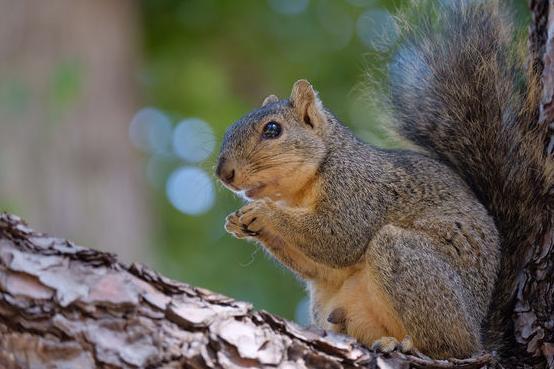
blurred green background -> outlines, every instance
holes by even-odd
[[[210,125],[219,144],[226,127],[242,115],[260,105],[265,96],[275,92],[280,98],[288,97],[293,81],[302,78],[308,78],[317,88],[323,101],[344,121],[350,123],[368,140],[379,145],[382,135],[375,126],[373,116],[363,103],[362,93],[356,88],[362,80],[365,68],[372,60],[366,54],[387,51],[388,41],[394,41],[395,32],[392,17],[386,10],[394,8],[392,2],[364,1],[261,1],[249,0],[239,2],[217,1],[143,1],[144,47],[146,57],[141,76],[147,103],[174,117],[198,117]],[[256,307],[266,309],[290,318],[305,320],[304,304],[297,306],[305,295],[302,285],[288,272],[271,260],[256,246],[226,235],[223,228],[225,216],[241,206],[241,201],[220,185],[216,185],[216,200],[210,210],[199,216],[183,216],[165,197],[163,191],[157,192],[156,208],[163,220],[158,233],[161,257],[158,267],[173,277],[225,293],[237,298],[253,302]],[[211,173],[216,155],[197,165]],[[356,22],[364,16],[374,21],[374,27],[364,28]],[[166,165],[168,171],[189,162]]]
[[[365,72],[373,70],[376,83],[384,83],[387,60],[395,47],[397,32],[393,14],[408,1],[362,0],[141,0],[56,0],[45,2],[0,0],[0,147],[0,207],[25,217],[35,228],[68,237],[81,244],[117,252],[125,261],[141,260],[173,278],[252,302],[257,307],[306,323],[305,293],[300,282],[270,259],[257,246],[233,239],[223,231],[224,216],[240,207],[242,202],[216,182],[212,174],[218,147],[226,127],[259,104],[271,93],[286,98],[295,79],[307,78],[316,86],[325,105],[367,142],[385,146],[390,144],[379,125],[381,110],[373,109],[365,102],[363,86]],[[510,2],[522,30],[528,20],[525,1]]]

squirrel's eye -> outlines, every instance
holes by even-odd
[[[273,139],[278,137],[281,133],[282,129],[280,124],[274,121],[269,121],[264,127],[262,133],[262,137],[266,139]]]

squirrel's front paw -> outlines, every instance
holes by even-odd
[[[268,224],[272,207],[268,200],[258,200],[250,203],[228,216],[226,220],[225,227],[226,231],[238,238],[257,237]]]
[[[226,217],[225,226],[224,226],[226,231],[231,234],[235,237],[240,239],[248,236],[243,230],[239,221],[239,218],[238,211],[235,212],[231,214],[230,214]]]

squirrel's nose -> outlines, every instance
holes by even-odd
[[[234,168],[232,168],[224,157],[222,157],[221,159],[220,157],[216,170],[216,174],[220,179],[226,183],[231,184],[235,176],[235,172]]]

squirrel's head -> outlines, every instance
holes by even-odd
[[[251,112],[229,127],[224,137],[217,165],[216,174],[226,187],[251,199],[266,197],[276,200],[291,200],[313,181],[317,170],[326,153],[325,139],[329,129],[328,117],[315,91],[307,80],[299,80],[294,84],[290,98],[281,100],[274,95],[267,96],[260,108]]]

